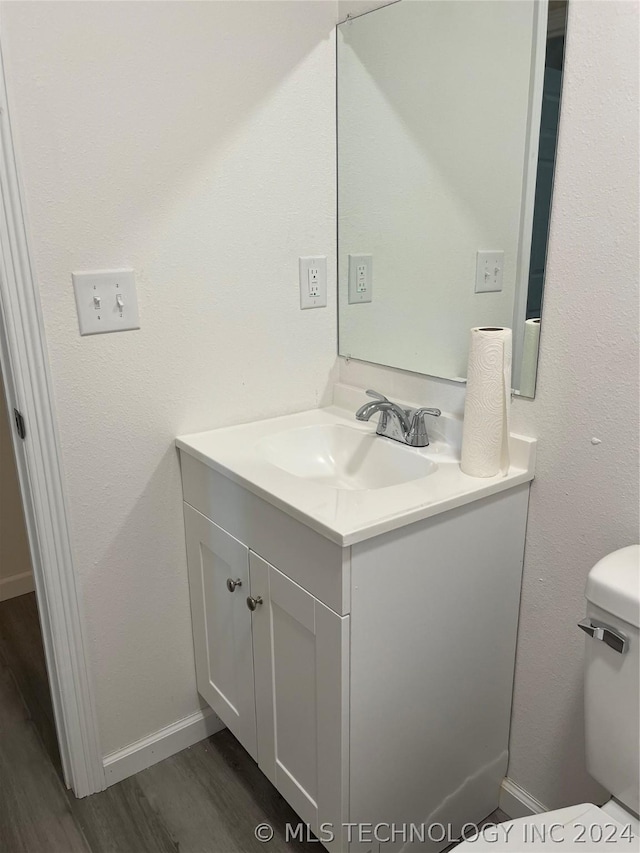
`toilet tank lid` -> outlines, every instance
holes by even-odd
[[[634,626],[640,627],[640,545],[632,545],[613,552],[602,559],[592,568],[588,576],[586,588],[586,597],[589,602]]]

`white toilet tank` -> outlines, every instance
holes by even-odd
[[[640,709],[640,546],[634,545],[615,552],[600,560],[589,573],[586,589],[587,617],[580,625],[589,635],[586,641],[585,668],[585,707],[587,768],[590,774],[609,790],[615,799],[637,815],[640,811]]]

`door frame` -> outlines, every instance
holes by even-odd
[[[105,789],[105,776],[99,740],[94,691],[90,669],[78,579],[74,568],[55,410],[39,291],[28,243],[28,231],[10,120],[0,31],[0,363],[10,417],[15,407],[24,417],[26,436],[22,441],[14,428],[12,433],[29,543],[48,674],[65,783],[79,798]]]

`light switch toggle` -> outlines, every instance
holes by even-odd
[[[476,274],[475,293],[494,292],[498,292],[502,290],[503,286],[503,276],[504,254],[504,250],[478,250],[476,260]]]
[[[89,335],[140,328],[134,270],[122,269],[76,272],[72,273],[72,278],[78,315],[80,335]]]

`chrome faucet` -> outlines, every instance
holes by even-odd
[[[403,408],[397,404],[390,401],[384,396],[373,390],[366,390],[367,395],[374,398],[374,402],[366,403],[356,412],[356,418],[361,421],[367,421],[376,413],[380,414],[376,433],[413,447],[425,447],[429,445],[429,440],[425,420],[425,415],[439,417],[441,413],[440,409],[423,407],[417,409]]]

